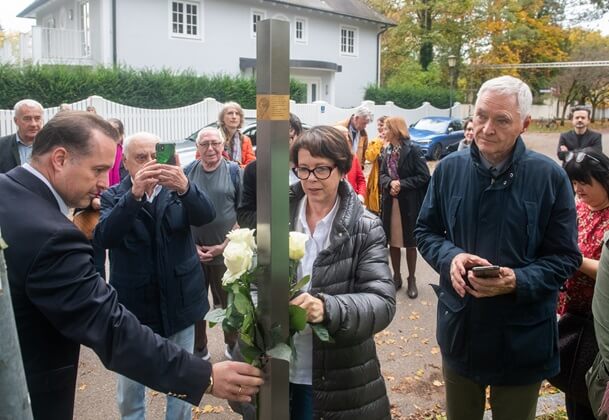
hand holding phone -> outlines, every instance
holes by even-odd
[[[157,163],[163,164],[176,165],[175,154],[175,147],[176,147],[175,143],[157,143],[155,147],[156,153],[156,159]]]
[[[472,268],[472,271],[476,277],[485,278],[490,278],[499,277],[500,271],[500,267],[497,265],[490,265],[488,266],[476,266]]]

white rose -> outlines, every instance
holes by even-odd
[[[305,244],[309,238],[307,234],[293,231],[289,233],[289,258],[296,261],[300,260],[304,256],[305,250]]]
[[[256,250],[256,244],[254,236],[255,229],[242,228],[240,229],[233,230],[226,235],[228,239],[233,242],[237,242],[246,244],[251,250]]]
[[[230,241],[225,248],[223,253],[225,266],[227,267],[227,271],[231,277],[237,278],[249,270],[252,264],[253,252],[246,243]]]

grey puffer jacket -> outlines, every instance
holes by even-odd
[[[324,323],[335,343],[323,343],[314,335],[313,352],[313,419],[350,419],[359,418],[375,420],[390,419],[390,407],[373,336],[388,326],[395,314],[395,290],[388,265],[385,233],[379,219],[364,209],[352,189],[345,181],[340,181],[338,192],[341,202],[331,229],[329,247],[320,252],[313,266],[310,293],[324,300],[325,318]],[[301,185],[297,182],[290,190],[290,219],[293,227],[298,214],[299,203],[305,195]]]

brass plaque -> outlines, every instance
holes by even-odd
[[[263,120],[289,120],[289,95],[278,95],[266,94],[264,95],[257,95],[256,101],[257,119],[258,121]]]

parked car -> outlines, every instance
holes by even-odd
[[[202,128],[185,138],[176,142],[176,150],[179,155],[181,165],[185,166],[189,163],[195,160],[196,147],[195,143],[199,132]],[[256,150],[257,131],[257,126],[256,119],[249,118],[245,118],[244,122],[244,126],[240,131],[251,139],[254,150]],[[218,122],[214,122],[202,127],[218,127]],[[303,130],[308,130],[311,126],[305,123],[302,123]]]
[[[431,160],[438,160],[452,151],[456,150],[456,147],[449,147],[457,143],[464,138],[464,133],[462,123],[459,119],[455,119],[448,117],[433,116],[422,118],[418,121],[410,126],[409,131],[411,140],[421,148],[427,158]]]

